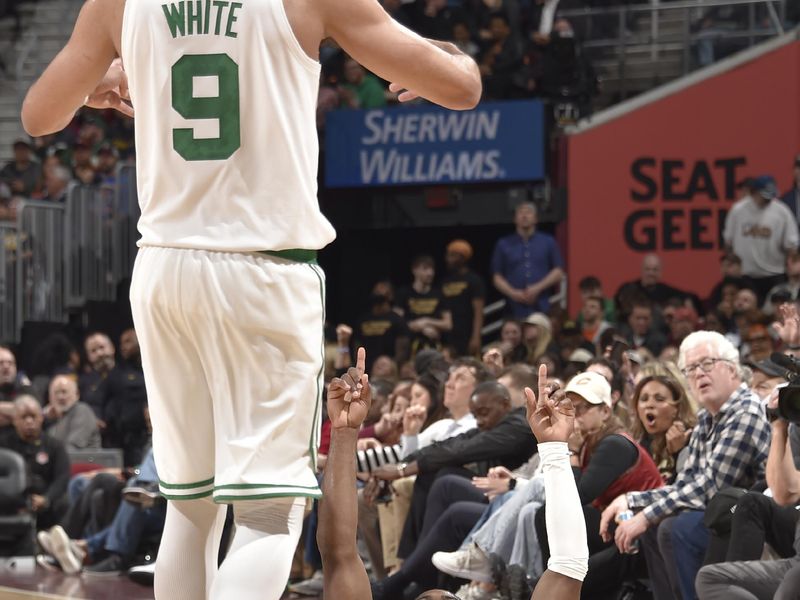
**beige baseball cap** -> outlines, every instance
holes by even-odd
[[[605,404],[610,408],[612,407],[611,390],[610,386],[606,378],[599,374],[594,372],[584,372],[576,375],[570,380],[565,389],[566,393],[573,392],[591,404]]]

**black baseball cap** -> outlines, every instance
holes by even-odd
[[[748,361],[744,363],[754,371],[760,371],[771,377],[784,377],[787,371],[769,359],[756,362],[754,361]]]

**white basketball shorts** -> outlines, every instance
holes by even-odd
[[[286,251],[280,254],[239,253],[157,247],[141,247],[136,260],[130,289],[133,317],[140,344],[153,431],[153,448],[162,494],[170,500],[191,499],[212,495],[219,502],[286,496],[321,496],[315,475],[320,420],[323,360],[324,274],[309,251]],[[280,256],[302,257],[303,263]]]

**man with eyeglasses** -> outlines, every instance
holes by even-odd
[[[755,482],[765,478],[765,467],[770,440],[770,427],[759,399],[743,382],[737,349],[723,336],[712,331],[698,331],[687,336],[680,348],[679,364],[694,397],[702,408],[697,415],[698,423],[690,438],[687,459],[673,484],[659,489],[621,495],[604,511],[601,521],[601,534],[607,540],[614,539],[621,552],[631,552],[638,537],[647,562],[655,600],[696,599],[694,583],[708,544],[709,533],[703,523],[704,510],[709,500],[721,489],[731,487],[750,488]],[[629,510],[636,512],[633,517],[618,524],[614,533],[609,527],[619,514]]]

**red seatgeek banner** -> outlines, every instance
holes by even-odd
[[[568,264],[571,314],[579,309],[578,281],[586,275],[599,276],[607,296],[613,295],[621,283],[638,278],[643,255],[654,252],[663,259],[663,281],[706,297],[720,277],[721,238],[725,215],[735,200],[736,183],[749,176],[773,174],[782,193],[791,186],[793,158],[800,152],[800,42],[794,41],[727,71],[680,90],[608,122],[570,136],[568,144]]]

